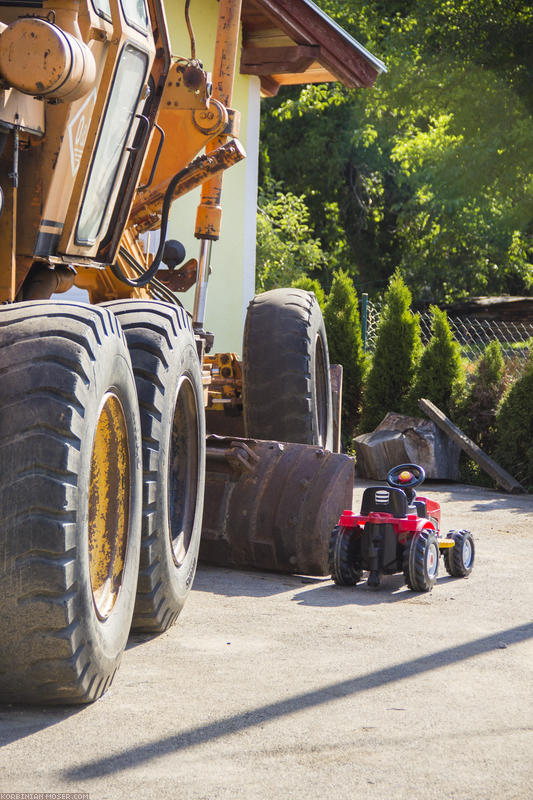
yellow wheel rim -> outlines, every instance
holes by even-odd
[[[100,619],[108,617],[116,601],[122,582],[129,523],[130,491],[131,487],[127,425],[121,403],[114,393],[107,393],[103,398],[95,434],[91,462],[89,497],[89,517],[88,526],[90,579],[95,608]]]

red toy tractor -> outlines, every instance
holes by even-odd
[[[442,551],[446,570],[452,577],[467,577],[472,570],[476,553],[472,533],[466,530],[450,531],[445,536],[440,533],[440,504],[428,498],[417,497],[415,490],[425,479],[424,468],[414,464],[402,464],[390,470],[387,477],[388,486],[371,487],[364,490],[360,513],[356,514],[349,510],[344,511],[331,536],[329,551],[329,565],[333,580],[340,585],[355,585],[361,578],[363,570],[369,571],[368,586],[379,587],[381,575],[403,572],[409,588],[415,591],[431,591],[438,575],[439,556]]]

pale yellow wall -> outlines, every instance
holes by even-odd
[[[222,197],[223,216],[220,241],[213,243],[211,264],[213,270],[209,282],[205,329],[215,332],[215,352],[231,351],[241,353],[242,333],[245,309],[253,294],[255,266],[255,216],[256,212],[259,97],[258,78],[240,75],[238,71],[240,52],[237,61],[237,71],[232,106],[241,112],[241,139],[249,158],[224,173]],[[218,0],[191,0],[190,12],[196,43],[196,55],[203,63],[205,70],[212,70],[218,12]],[[168,237],[179,239],[185,245],[188,257],[198,257],[200,243],[193,235],[197,208],[200,198],[200,188],[175,201],[170,216]],[[190,43],[184,19],[184,0],[171,0],[165,4],[173,54],[190,57]],[[178,296],[188,310],[192,310],[194,289]]]

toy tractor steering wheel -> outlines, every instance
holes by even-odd
[[[413,489],[421,484],[425,478],[425,472],[423,468],[415,464],[408,463],[396,466],[389,471],[387,477],[387,483],[394,488],[407,489]]]

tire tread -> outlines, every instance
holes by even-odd
[[[4,645],[0,658],[0,701],[38,703],[89,702],[100,696],[95,688],[99,667],[89,658],[80,666],[80,656],[87,648],[85,644],[76,642],[81,630],[80,608],[77,602],[77,581],[74,569],[78,555],[77,546],[69,546],[72,540],[71,527],[79,513],[72,490],[77,484],[76,466],[79,462],[81,441],[69,423],[84,416],[87,393],[99,349],[106,340],[116,337],[116,325],[113,315],[103,309],[69,302],[36,301],[16,304],[2,310],[0,317],[0,373],[2,377],[0,395],[0,460],[2,515],[0,546],[4,564],[0,572],[0,637]],[[20,386],[22,380],[25,387],[23,401],[12,402],[13,387]],[[45,372],[54,371],[63,378],[61,383],[50,384]],[[54,487],[56,502],[50,503],[44,491],[45,486]],[[11,507],[4,506],[15,484],[16,494]],[[41,418],[31,418],[31,407],[40,409]],[[37,463],[33,462],[36,445],[40,453]],[[48,543],[38,545],[39,537]]]

